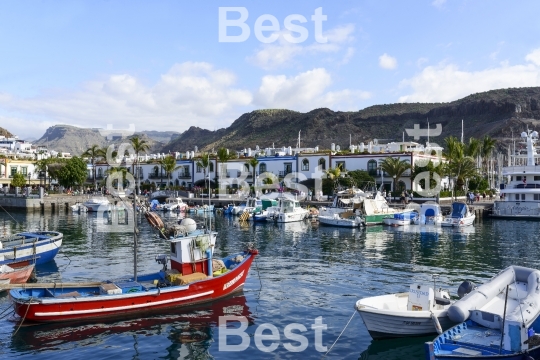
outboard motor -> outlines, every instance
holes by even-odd
[[[476,286],[473,282],[469,281],[464,281],[459,287],[457,291],[458,296],[460,299],[467,295],[468,294],[476,288]]]

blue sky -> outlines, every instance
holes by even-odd
[[[196,126],[212,130],[228,126],[243,113],[256,109],[279,108],[307,111],[321,107],[347,111],[357,111],[371,105],[400,102],[448,102],[473,93],[499,88],[540,85],[540,1],[521,1],[514,4],[507,1],[434,0],[418,1],[225,1],[202,2],[184,1],[6,1],[0,3],[0,125],[23,138],[39,138],[49,126],[62,123],[85,127],[127,128],[131,123],[139,130],[184,130]],[[249,14],[245,23],[250,29],[250,36],[243,42],[220,42],[219,7],[242,8]],[[265,37],[277,36],[274,43],[262,43],[255,33],[256,21],[262,15],[276,18],[278,28],[261,33]],[[308,38],[299,43],[288,42],[301,35],[284,27],[285,18],[303,16],[307,23],[291,22],[304,28]],[[319,21],[326,44],[316,37],[316,23],[310,19],[319,7],[327,20]],[[227,20],[238,19],[241,13],[228,9]],[[228,27],[227,35],[241,35],[240,27]],[[261,25],[272,25],[268,19]]]

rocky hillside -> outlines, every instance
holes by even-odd
[[[0,128],[0,136],[10,137],[14,137],[12,136],[14,135],[7,130],[1,127]]]
[[[378,139],[385,141],[401,141],[404,129],[412,129],[416,123],[422,128],[427,128],[427,120],[432,128],[437,124],[442,124],[442,133],[435,137],[431,132],[431,140],[442,145],[444,138],[450,135],[461,137],[461,119],[464,123],[465,137],[482,137],[486,134],[499,138],[509,138],[513,129],[515,135],[526,129],[540,126],[540,87],[503,89],[474,94],[450,103],[409,103],[389,104],[372,106],[356,112],[336,112],[326,108],[317,109],[304,113],[287,110],[259,110],[244,114],[227,128],[213,131],[192,127],[162,148],[164,152],[193,150],[196,145],[201,150],[216,149],[223,146],[232,149],[239,149],[247,147],[289,146],[295,146],[301,129],[301,145],[330,148],[331,142],[348,148],[350,134],[353,144]],[[414,140],[405,133],[405,140]]]
[[[79,155],[95,144],[102,148],[114,144],[119,144],[126,141],[125,139],[115,139],[109,140],[98,131],[98,129],[83,128],[67,125],[56,125],[47,129],[46,133],[38,140],[33,143],[37,145],[44,145],[51,149],[61,152],[68,152],[74,155]],[[160,151],[166,143],[171,141],[179,133],[172,132],[144,131],[134,135],[146,141],[150,144],[150,151],[155,153]]]

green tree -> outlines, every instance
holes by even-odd
[[[170,185],[172,177],[172,173],[177,170],[181,168],[181,166],[177,166],[176,160],[174,156],[168,156],[166,157],[160,161],[160,163],[163,169],[167,173],[169,188],[170,190]]]
[[[25,176],[21,173],[18,173],[18,172],[14,174],[11,181],[11,186],[16,187],[24,187],[26,184],[26,180]]]
[[[116,167],[110,167],[107,171],[107,175],[119,174],[121,175],[122,183],[122,189],[125,187],[126,183],[127,168],[120,166]],[[113,187],[117,186],[119,191],[121,190],[119,186],[118,185],[118,181],[116,178],[112,183]]]
[[[392,157],[387,157],[381,161],[380,166],[379,164],[380,169],[387,173],[389,176],[393,178],[393,190],[396,191],[397,187],[397,183],[398,179],[402,176],[404,172],[411,168],[411,164],[407,161]]]
[[[138,168],[139,162],[139,154],[143,152],[147,152],[150,148],[150,146],[147,141],[143,140],[142,140],[137,136],[130,138],[130,142],[133,147],[134,150],[136,155],[133,171],[132,170],[133,175],[137,177],[137,186],[136,193],[139,194],[140,188],[140,181],[139,166]],[[134,170],[137,169],[137,171]]]
[[[207,168],[209,171],[210,159],[209,155],[208,153],[204,153],[196,162],[196,166],[202,168],[203,171],[204,181],[206,184],[206,176]],[[209,188],[210,186],[210,181],[209,183]]]
[[[487,174],[488,170],[488,162],[491,157],[492,153],[495,148],[496,143],[497,141],[496,140],[491,138],[489,135],[485,135],[483,139],[482,140],[481,152],[483,168],[485,174]]]
[[[101,150],[98,145],[94,144],[84,152],[81,156],[83,157],[87,157],[91,159],[93,178],[94,189],[98,188],[97,187],[96,180],[96,167],[95,165],[96,159],[102,156],[102,154]]]
[[[219,169],[218,170],[218,180],[221,185],[221,178],[223,170],[223,164],[225,163],[231,158],[226,148],[223,147],[217,150],[217,159],[218,161],[221,165]]]
[[[475,143],[472,137],[467,146],[457,140],[457,138],[452,136],[445,138],[446,150],[443,154],[447,158],[446,173],[455,179],[454,186],[454,191],[459,188],[461,189],[466,184],[469,179],[477,174],[476,162],[473,157],[467,155],[470,154],[477,155],[479,154],[471,149],[475,147],[470,145]]]
[[[258,159],[254,157],[245,162],[245,163],[248,167],[248,170],[250,166],[252,170],[252,183],[255,188],[256,182],[256,178],[255,174],[256,172],[256,168],[259,163]]]
[[[354,170],[347,172],[347,176],[338,180],[340,184],[347,187],[351,187],[355,186],[359,188],[363,188],[367,185],[375,183],[375,179],[365,170]]]
[[[339,166],[335,168],[330,168],[324,171],[327,176],[327,180],[328,178],[331,182],[332,186],[332,191],[334,191],[338,188],[339,181],[341,174],[341,167]]]
[[[59,184],[67,188],[75,186],[82,186],[86,180],[87,174],[87,164],[82,158],[78,157],[73,157],[67,160],[58,170],[57,175],[57,179]]]

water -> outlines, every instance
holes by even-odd
[[[275,359],[291,358],[320,359],[324,353],[315,344],[315,332],[311,327],[319,316],[328,329],[322,331],[322,346],[330,347],[354,313],[353,304],[361,297],[406,291],[412,281],[431,283],[431,273],[441,274],[437,282],[455,294],[460,283],[466,279],[480,283],[511,264],[540,268],[539,223],[502,220],[479,222],[466,233],[443,230],[439,233],[408,233],[380,226],[360,230],[323,227],[309,223],[240,225],[237,219],[218,215],[214,219],[219,233],[216,255],[221,256],[236,252],[250,242],[254,242],[261,253],[249,274],[243,294],[214,304],[186,310],[175,310],[157,315],[107,322],[65,325],[46,325],[19,327],[12,316],[4,317],[12,311],[8,295],[0,296],[0,358],[64,359],[83,358],[116,359],[235,359],[240,358]],[[109,234],[92,231],[92,214],[13,214],[17,223],[3,212],[0,216],[0,234],[35,229],[59,230],[64,233],[64,244],[55,261],[37,268],[38,281],[98,281],[133,273],[132,235],[128,233]],[[431,338],[372,341],[357,313],[327,358],[340,359],[424,359],[423,342]],[[219,351],[219,316],[225,314],[246,317],[249,346],[242,352]],[[168,252],[168,244],[154,235],[144,220],[139,238],[139,273],[152,272],[158,268],[153,256]],[[262,324],[271,324],[279,330],[280,341],[272,352],[262,352],[253,337]],[[284,338],[284,328],[293,322],[305,326],[305,331],[294,330],[307,338],[307,348],[300,354],[288,351],[285,345],[299,347],[302,343]],[[240,337],[228,337],[227,344],[240,344]],[[270,346],[273,341],[265,340],[261,345]]]

